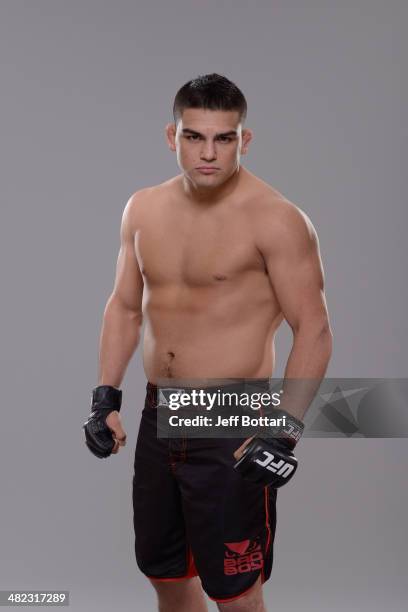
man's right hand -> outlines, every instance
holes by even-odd
[[[85,433],[85,442],[91,452],[96,456],[100,458],[105,458],[118,452],[120,446],[126,445],[126,433],[122,426],[119,413],[121,405],[122,391],[109,385],[101,385],[92,390],[92,404],[90,416],[83,426]]]

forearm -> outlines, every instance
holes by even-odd
[[[110,385],[119,388],[124,377],[129,362],[140,341],[141,328],[142,324],[142,313],[130,310],[125,308],[114,299],[110,299],[105,307],[99,346],[99,362],[98,385]]]
[[[324,325],[315,328],[304,326],[294,332],[294,340],[291,352],[288,359],[285,371],[283,386],[284,393],[282,394],[281,407],[297,418],[302,419],[317,392],[328,366],[332,350],[332,335],[328,326]]]
[[[288,359],[285,371],[285,378],[320,379],[324,376],[330,359],[332,348],[332,334],[326,325],[312,327],[305,325],[300,326],[298,330],[294,331],[294,339],[292,349]]]

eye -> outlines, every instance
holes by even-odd
[[[200,137],[197,135],[188,135],[187,138],[189,140],[193,140],[193,141],[198,139]]]
[[[225,136],[221,136],[220,135],[219,140],[222,142],[226,143],[231,141],[233,139],[230,137]]]

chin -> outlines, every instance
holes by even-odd
[[[200,177],[197,181],[196,179],[195,183],[200,186],[215,187],[220,185],[224,183],[226,181],[220,177],[216,177],[212,175],[207,175],[209,176]]]
[[[188,173],[188,175],[192,181],[198,184],[204,184],[219,182],[223,175],[220,176],[220,171],[216,172],[218,173],[204,175],[194,169]]]

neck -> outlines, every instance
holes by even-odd
[[[231,194],[237,187],[243,175],[243,170],[241,166],[240,165],[224,183],[216,187],[211,187],[199,186],[195,184],[183,175],[182,178],[182,186],[185,196],[192,201],[200,203],[214,203],[224,199]]]

